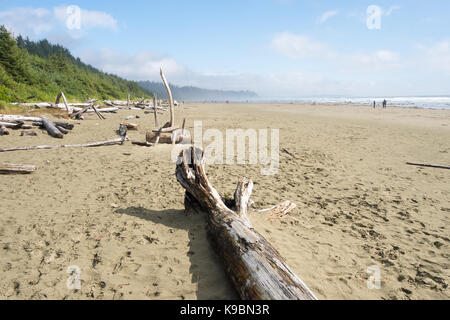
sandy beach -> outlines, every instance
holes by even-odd
[[[261,165],[211,165],[207,167],[208,177],[219,192],[232,194],[239,178],[244,176],[255,181],[253,196],[256,210],[271,207],[285,200],[292,200],[298,206],[287,217],[271,219],[263,213],[252,211],[249,216],[256,229],[270,241],[319,299],[450,299],[450,170],[406,166],[410,162],[450,165],[450,111],[409,108],[374,109],[364,106],[288,104],[211,104],[189,103],[176,108],[176,123],[187,118],[187,128],[192,129],[194,120],[203,120],[203,129],[214,128],[224,133],[226,129],[280,129],[280,148],[291,153],[281,152],[279,172],[272,176],[261,175]],[[202,214],[184,213],[184,191],[175,178],[175,165],[171,160],[171,146],[139,147],[128,142],[123,145],[91,148],[23,151],[0,153],[0,163],[34,164],[39,168],[30,175],[0,175],[0,299],[238,299],[206,237],[205,218]],[[75,144],[116,138],[119,124],[131,115],[140,115],[131,122],[139,124],[139,131],[129,131],[130,140],[145,141],[146,130],[154,129],[154,116],[140,111],[121,111],[102,121],[93,114],[83,121],[74,121],[76,127],[63,140],[55,139],[39,129],[37,137],[21,137],[19,130],[0,138],[0,147],[35,145]],[[68,290],[69,266],[77,266],[81,273],[81,289]],[[368,268],[374,266],[380,269],[381,289],[371,289],[367,287]],[[168,114],[163,114],[160,123],[168,119]]]

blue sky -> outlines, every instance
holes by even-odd
[[[0,0],[0,23],[6,25],[15,33],[37,39],[45,38],[63,44],[84,61],[104,70],[132,80],[159,80],[158,69],[162,65],[171,83],[221,89],[250,89],[267,98],[291,98],[313,96],[389,96],[450,95],[450,2],[446,0],[422,1],[412,0],[332,1],[268,0],[214,1],[172,0],[158,1],[42,1]],[[81,29],[68,29],[67,22],[69,15],[66,8],[76,4],[81,10]],[[367,8],[374,5],[378,9],[377,19],[371,19]],[[380,21],[380,28],[373,28],[375,21]]]

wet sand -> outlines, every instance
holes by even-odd
[[[270,219],[263,213],[251,212],[250,217],[256,229],[276,247],[291,267],[320,299],[449,299],[450,261],[450,170],[407,166],[407,161],[450,165],[450,110],[391,108],[385,110],[366,107],[295,104],[200,104],[190,103],[176,109],[177,124],[186,116],[188,129],[192,129],[194,120],[203,120],[203,129],[252,129],[280,128],[280,147],[296,157],[281,151],[278,175],[262,176],[260,170],[265,165],[209,165],[207,171],[211,182],[220,192],[232,194],[239,177],[246,176],[255,182],[253,197],[256,209],[266,208],[287,200],[295,201],[297,208],[282,219]],[[30,175],[0,175],[0,299],[237,299],[206,237],[204,215],[184,213],[183,199],[184,191],[175,178],[170,145],[160,145],[155,148],[133,146],[129,142],[124,145],[93,148],[24,151],[0,153],[0,162],[38,165],[37,171]],[[154,126],[153,114],[146,114],[142,111],[121,111],[102,121],[93,115],[82,121],[62,140],[52,138],[39,129],[37,137],[20,137],[20,130],[0,138],[0,147],[49,144],[75,144],[116,138],[119,125],[128,115],[140,115],[139,119],[128,120],[140,125],[139,130],[128,132],[132,140],[145,141],[145,132]],[[78,266],[81,272],[81,289],[69,290],[66,285],[69,266]],[[366,282],[369,266],[377,266],[381,273],[381,289],[369,289]],[[169,118],[165,113],[159,123]]]

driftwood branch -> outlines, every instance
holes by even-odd
[[[439,165],[429,164],[424,164],[408,162],[407,161],[407,165],[417,166],[424,167],[434,168],[445,169],[450,169],[450,166]]]
[[[15,173],[24,174],[28,174],[33,172],[36,170],[36,166],[32,165],[12,164],[7,163],[1,164],[0,162],[0,173],[5,174],[17,174]]]
[[[168,95],[169,104],[170,108],[170,127],[172,127],[173,126],[175,121],[174,116],[174,108],[173,99],[170,87],[164,75],[162,68],[160,70],[160,74],[165,87]]]
[[[0,149],[0,153],[1,152],[20,151],[29,150],[52,149],[65,148],[91,147],[107,146],[114,145],[123,144],[126,139],[127,141],[127,137],[122,137],[116,139],[104,141],[95,142],[83,144],[63,145],[55,145],[51,146],[51,145],[30,146],[18,147],[4,148]]]
[[[202,150],[192,147],[181,152],[177,163],[176,172],[177,179],[186,191],[185,198],[185,206],[187,210],[194,209],[203,211],[208,214],[208,233],[215,249],[226,267],[226,271],[232,283],[242,299],[295,300],[313,300],[317,299],[311,291],[289,267],[275,248],[260,234],[254,229],[247,216],[247,209],[253,185],[251,181],[243,179],[239,182],[235,194],[235,211],[225,204],[222,198],[214,187],[210,183],[205,172],[203,154]]]

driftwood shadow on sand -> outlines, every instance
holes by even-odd
[[[189,251],[186,253],[190,260],[190,266],[191,282],[197,284],[197,299],[201,300],[214,299],[239,299],[239,297],[235,292],[228,280],[218,257],[213,250],[206,237],[206,229],[205,231],[206,219],[204,214],[191,212],[186,214],[184,210],[151,210],[140,207],[128,207],[130,208],[116,210],[116,214],[123,214],[135,217],[174,229],[185,230],[188,232],[189,240]],[[211,297],[211,283],[214,283],[218,276],[211,272],[219,272],[223,273],[223,283],[215,283],[215,285],[224,287],[221,294]],[[196,252],[207,250],[207,254],[199,255]],[[218,266],[211,271],[211,264]],[[208,260],[204,260],[206,256]]]

